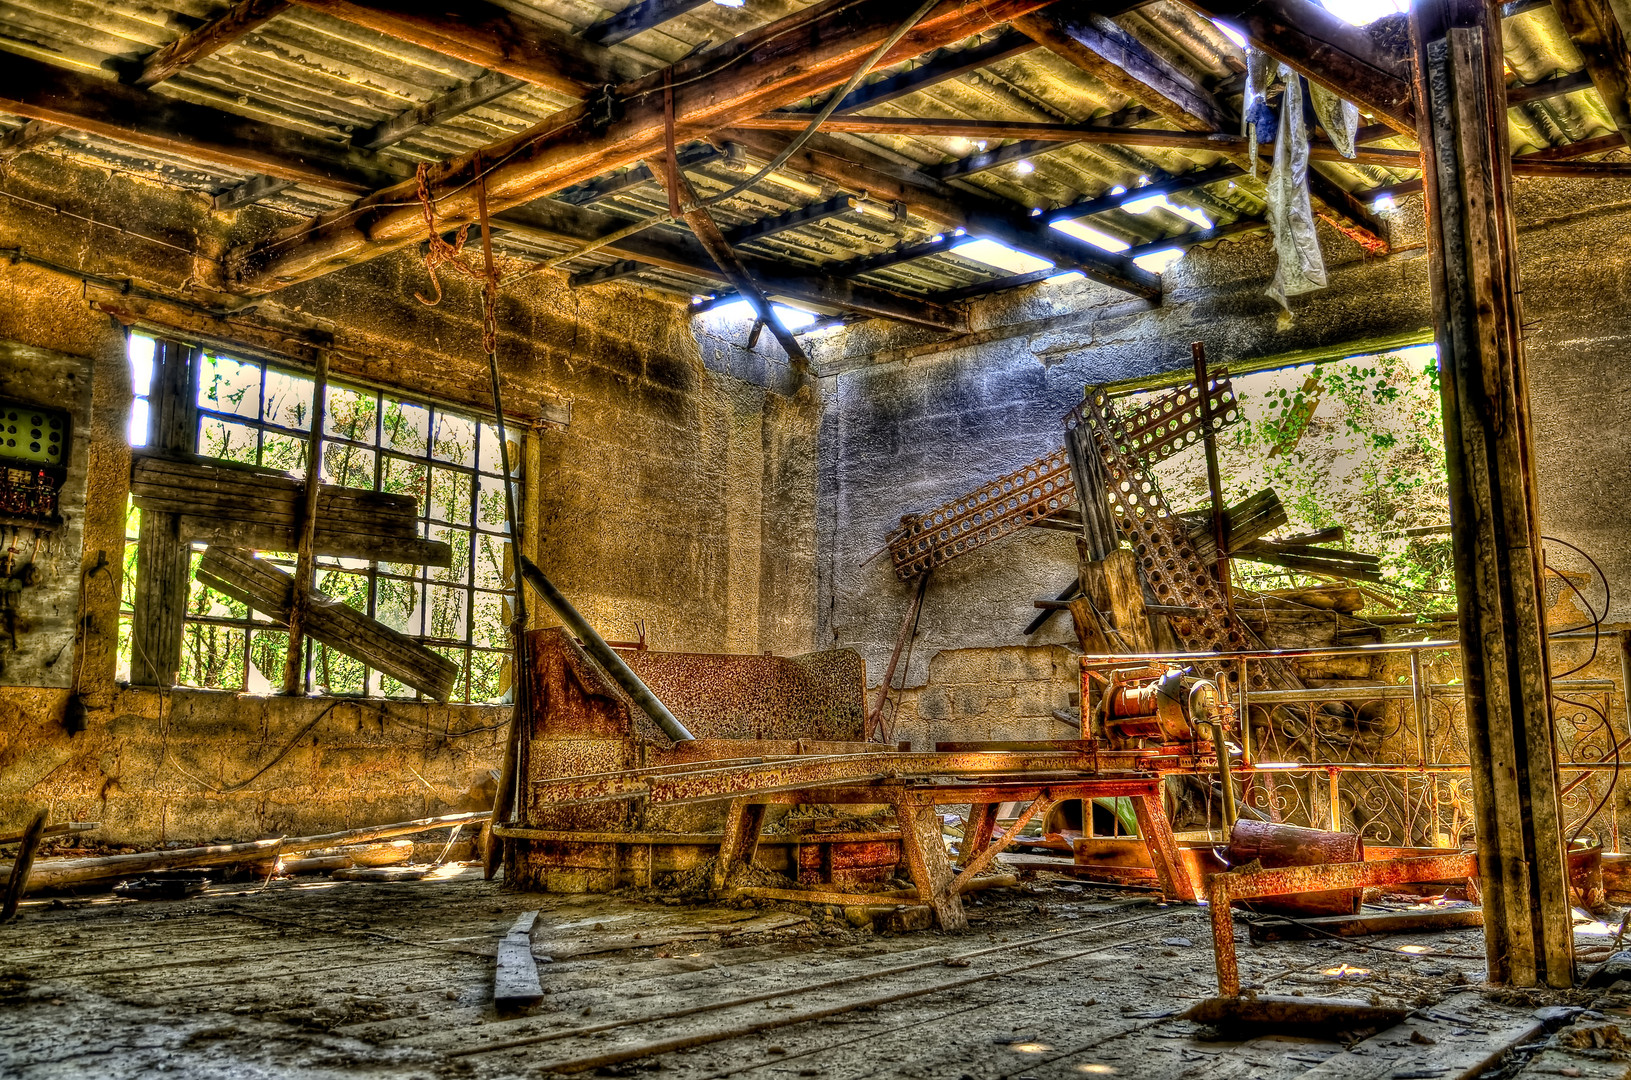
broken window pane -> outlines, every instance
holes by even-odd
[[[450,545],[453,565],[443,568],[320,557],[314,587],[402,633],[436,640],[450,659],[482,668],[460,676],[453,700],[489,700],[501,694],[503,657],[467,646],[507,650],[509,552],[502,486],[495,474],[501,469],[495,425],[457,411],[359,387],[329,384],[320,459],[326,484],[414,497],[419,511],[419,535]],[[207,354],[199,359],[197,453],[304,476],[315,386],[310,375],[299,370]],[[281,690],[287,632],[271,626],[269,618],[194,582],[190,589],[185,624],[190,659],[183,662],[180,678],[186,684],[269,693]],[[334,650],[317,645],[307,650],[312,684],[333,692],[416,696],[411,689]],[[131,506],[123,565],[120,674],[128,679],[139,513]],[[132,334],[129,350],[136,410],[146,410],[155,350],[154,339]],[[132,422],[133,445],[146,435],[146,412]],[[511,432],[511,466],[519,474],[519,432]],[[293,558],[285,553],[268,561],[292,574]]]

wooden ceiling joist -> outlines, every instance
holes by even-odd
[[[664,145],[664,83],[672,83],[677,140],[695,140],[742,120],[794,103],[844,82],[899,26],[903,15],[894,0],[828,0],[616,88],[614,118],[585,104],[564,110],[528,131],[443,163],[430,171],[431,191],[449,228],[472,220],[476,214],[475,178],[485,172],[489,205],[498,212],[659,153]],[[370,259],[421,239],[423,223],[411,183],[387,187],[345,208],[296,225],[254,246],[240,246],[228,254],[228,271],[235,288],[258,294]],[[917,22],[879,62],[885,67],[986,31],[1044,6],[1047,0],[992,0],[976,5],[946,0]]]
[[[353,147],[373,151],[401,142],[436,124],[446,121],[498,98],[525,84],[502,73],[489,72],[355,135],[350,142]],[[250,179],[216,196],[214,206],[221,210],[235,209],[274,195],[295,185],[293,181],[261,175]]]
[[[1170,149],[1211,150],[1221,154],[1244,153],[1249,145],[1245,136],[1227,132],[1178,131],[1084,125],[950,118],[876,117],[835,117],[823,124],[823,131],[837,133],[1000,140],[1013,139]],[[1394,168],[1419,168],[1419,153],[1413,150],[1358,147],[1354,158],[1345,158],[1326,140],[1313,140],[1309,149],[1314,160],[1343,161]],[[748,119],[737,125],[742,129],[792,131],[802,130],[811,117],[801,114],[782,114]],[[1272,144],[1263,143],[1263,153],[1272,155]]]
[[[1226,130],[1232,126],[1227,111],[1207,92],[1106,17],[1096,12],[1093,5],[1082,0],[1066,0],[1015,21],[1015,28],[1131,100],[1138,102],[1182,129],[1207,132]]]
[[[1255,46],[1322,86],[1374,113],[1376,118],[1403,134],[1415,137],[1413,94],[1406,59],[1385,54],[1364,28],[1354,26],[1308,0],[1181,0],[1188,6],[1237,30]]]
[[[234,42],[292,6],[289,0],[240,0],[224,12],[157,50],[140,61],[128,66],[123,73],[124,81],[139,87],[150,87],[167,79]]]
[[[594,24],[583,31],[581,36],[585,41],[610,47],[715,0],[636,0],[621,12]]]
[[[422,104],[408,109],[353,136],[352,145],[365,149],[374,150],[398,143],[427,129],[487,104],[524,85],[522,81],[501,72],[489,71]]]
[[[817,223],[825,219],[855,212],[862,204],[853,196],[845,194],[808,206],[795,208],[784,213],[724,230],[720,238],[731,248],[793,229]],[[574,275],[569,282],[572,287],[581,287],[620,279],[638,272],[640,268],[634,259]]]
[[[912,213],[947,231],[961,229],[973,236],[988,238],[1052,262],[1058,270],[1078,270],[1091,279],[1146,299],[1159,299],[1160,280],[1121,255],[1109,253],[1052,228],[1021,206],[952,187],[912,167],[895,162],[828,135],[817,134],[787,162],[790,168],[884,202],[902,202]],[[787,135],[739,128],[720,133],[725,137],[765,156],[776,154],[787,144]]]
[[[835,109],[834,115],[846,115],[891,102],[996,63],[1034,50],[1038,43],[1016,30],[1007,30],[985,42],[962,49],[946,51],[914,67],[855,89]]]
[[[942,330],[958,329],[963,321],[958,314],[940,305],[773,262],[738,253],[743,266],[764,291],[818,307],[898,320]],[[550,198],[508,211],[499,222],[499,227],[548,242],[583,243],[600,239],[625,225],[627,220]],[[600,250],[612,256],[715,281],[727,280],[700,243],[682,231],[650,229],[618,240]]]
[[[1631,145],[1631,79],[1627,65],[1631,59],[1625,35],[1611,6],[1606,0],[1553,0],[1552,6],[1580,53],[1585,65],[1585,70],[1601,98],[1612,121],[1626,143]]]
[[[247,169],[344,192],[366,191],[395,181],[404,171],[402,166],[379,160],[376,155],[288,128],[247,119],[225,111],[186,102],[19,55],[8,55],[0,66],[0,109],[17,115],[164,153],[186,155],[234,170]]]
[[[585,98],[629,74],[605,48],[481,0],[302,0],[295,0],[299,5],[339,19],[572,97]]]

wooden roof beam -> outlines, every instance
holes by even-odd
[[[787,162],[790,169],[825,180],[880,201],[904,203],[912,213],[947,231],[962,229],[973,236],[989,238],[1054,263],[1059,272],[1076,269],[1096,281],[1146,299],[1159,300],[1160,280],[1124,257],[1098,248],[1051,228],[1044,219],[1031,216],[1026,208],[952,187],[912,167],[899,164],[844,141],[818,133]],[[746,129],[733,129],[720,134],[764,156],[774,155],[787,143],[787,136]]]
[[[1631,144],[1631,88],[1627,68],[1628,53],[1626,37],[1610,4],[1605,0],[1551,0],[1561,22],[1584,60],[1585,69],[1599,94],[1615,127],[1627,144]]]
[[[623,11],[602,20],[585,29],[580,36],[587,41],[608,47],[622,42],[714,0],[634,0]]]
[[[19,55],[8,55],[0,68],[0,109],[48,124],[96,135],[145,149],[186,155],[229,168],[256,170],[288,180],[345,192],[366,191],[392,182],[406,171],[402,164],[383,161],[369,153],[283,127],[255,121],[211,107],[186,102]]]
[[[1363,28],[1351,25],[1308,0],[1182,0],[1187,6],[1236,30],[1249,40],[1251,44],[1283,62],[1306,77],[1374,114],[1376,118],[1403,134],[1415,137],[1413,94],[1409,61],[1383,53]]]
[[[1194,131],[1221,131],[1232,126],[1227,111],[1208,93],[1108,18],[1095,12],[1095,5],[1084,0],[1067,0],[1014,21],[1017,29],[1124,96],[1143,105],[1178,127]]]
[[[485,104],[525,84],[499,72],[489,72],[422,103],[353,136],[352,146],[371,151],[398,143],[430,127]],[[262,175],[253,177],[218,194],[214,201],[215,208],[221,210],[237,209],[273,195],[296,185],[292,181]]]
[[[782,296],[815,306],[908,322],[939,330],[955,330],[962,326],[961,318],[949,309],[935,303],[861,285],[799,267],[739,254],[740,261],[765,293]],[[546,242],[578,244],[602,237],[624,226],[627,220],[550,198],[507,211],[497,224],[502,228]],[[651,229],[619,240],[601,249],[605,254],[714,281],[728,280],[697,240],[679,229]]]
[[[136,62],[120,66],[121,80],[138,87],[152,87],[234,42],[284,11],[290,6],[290,0],[240,0],[224,12]]]
[[[536,127],[437,165],[428,178],[442,218],[450,228],[475,219],[475,177],[485,169],[490,207],[495,213],[657,154],[664,148],[664,81],[672,80],[677,140],[695,140],[742,120],[801,100],[844,82],[900,26],[902,15],[897,0],[827,0],[616,88],[612,113],[582,104],[553,115]],[[297,224],[253,246],[241,245],[228,253],[227,270],[237,289],[258,294],[370,259],[423,238],[423,223],[411,182],[382,189],[348,207]],[[977,34],[1045,6],[1048,0],[987,0],[980,4],[944,0],[908,31],[878,63],[885,67]]]
[[[1034,50],[1038,43],[1016,30],[1006,30],[986,42],[962,49],[945,51],[912,68],[854,89],[836,108],[834,115],[844,115],[891,102],[996,63]]]
[[[1107,127],[1101,125],[947,118],[883,117],[834,117],[823,125],[823,131],[834,133],[930,137],[957,137],[995,141],[1005,139],[1172,149],[1212,150],[1220,154],[1244,153],[1248,146],[1247,137],[1229,132]],[[1344,158],[1328,140],[1313,140],[1310,153],[1315,160],[1344,161],[1395,168],[1419,168],[1419,153],[1413,150],[1358,147],[1354,158]],[[809,123],[809,114],[770,115],[746,119],[737,126],[742,129],[784,131],[800,131]],[[1261,143],[1264,154],[1272,154],[1272,143]]]
[[[481,0],[295,0],[299,5],[401,40],[573,97],[585,98],[628,74],[605,48]]]

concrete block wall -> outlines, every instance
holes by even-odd
[[[1039,740],[1077,737],[1075,726],[1062,723],[1051,713],[1071,708],[1079,691],[1079,667],[1073,653],[1062,646],[1017,646],[941,650],[928,659],[926,681],[900,693],[895,722],[895,739],[911,741],[914,750],[932,750],[936,742]]]
[[[1242,365],[1351,354],[1432,337],[1421,199],[1413,196],[1387,215],[1393,254],[1376,259],[1322,224],[1320,232],[1332,286],[1293,300],[1289,316],[1263,293],[1275,266],[1267,237],[1255,236],[1192,250],[1166,273],[1160,305],[1146,304],[1087,281],[1046,282],[996,296],[972,308],[968,333],[934,340],[916,330],[868,324],[866,331],[823,338],[815,346],[816,365],[830,375],[820,437],[820,635],[827,644],[859,649],[874,680],[882,675],[914,586],[897,580],[881,548],[902,514],[927,510],[1062,445],[1061,420],[1089,384],[1179,374],[1190,366],[1190,342],[1205,340],[1212,362]],[[1631,514],[1631,414],[1625,407],[1631,373],[1623,359],[1631,341],[1631,257],[1622,240],[1631,223],[1631,184],[1615,180],[1518,180],[1515,195],[1543,530],[1592,554],[1608,575],[1614,598],[1610,622],[1631,621],[1631,547],[1622,542]],[[1074,577],[1076,556],[1068,534],[1027,530],[934,570],[905,679],[914,694],[941,702],[935,660],[952,652],[1069,644],[1069,621],[1057,616],[1028,640],[1019,633],[1035,614],[1031,601],[1055,595]],[[1586,570],[1584,562],[1558,545],[1547,546],[1552,563],[1570,571]],[[935,719],[937,738],[964,738],[954,711]],[[970,712],[966,732],[982,730],[977,714]]]
[[[261,207],[228,216],[211,212],[209,198],[40,155],[24,155],[7,171],[7,188],[82,217],[51,215],[12,200],[0,200],[0,248],[26,248],[28,260],[0,263],[0,339],[90,359],[92,399],[83,558],[66,572],[83,579],[73,656],[84,716],[69,716],[70,691],[0,683],[0,830],[20,825],[41,805],[56,819],[101,820],[100,841],[137,844],[319,832],[454,809],[476,775],[498,764],[507,708],[416,704],[297,701],[213,693],[133,691],[114,683],[118,593],[130,457],[125,436],[131,391],[123,328],[89,306],[80,277],[40,266],[72,267],[215,303],[206,256],[281,223],[278,213]],[[621,286],[572,292],[561,275],[541,274],[504,291],[499,309],[501,378],[508,412],[523,417],[553,416],[570,406],[572,423],[536,432],[522,541],[560,588],[612,639],[632,638],[641,619],[654,649],[805,653],[815,647],[815,447],[820,404],[813,391],[787,392],[785,366],[730,327],[693,327],[684,299]],[[411,249],[266,299],[285,321],[327,332],[334,342],[333,376],[393,386],[486,413],[491,408],[477,290],[465,279],[444,273],[442,303],[430,308],[414,297],[432,292],[423,264]],[[537,625],[553,621],[534,604]],[[91,571],[103,557],[112,573]]]

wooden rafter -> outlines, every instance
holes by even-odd
[[[234,42],[284,11],[290,6],[290,0],[240,0],[224,12],[126,68],[124,80],[138,87],[150,87],[167,79]]]
[[[945,51],[914,67],[855,89],[836,107],[834,115],[846,115],[891,102],[1012,57],[1034,50],[1037,42],[1014,30],[1005,31],[982,43],[965,48]]]
[[[1017,29],[1113,89],[1183,129],[1207,132],[1225,130],[1230,126],[1228,115],[1212,95],[1189,79],[1083,0],[1067,0],[1014,21]]]
[[[1353,26],[1308,0],[1182,0],[1186,5],[1235,29],[1257,47],[1317,83],[1375,114],[1376,118],[1404,134],[1414,135],[1414,111],[1409,65],[1403,58],[1386,55],[1362,27]]]
[[[394,181],[405,171],[402,165],[379,160],[376,155],[280,126],[263,123],[220,110],[171,98],[18,55],[8,55],[0,68],[0,109],[36,120],[165,153],[178,153],[234,169],[248,169],[344,192],[366,191]]]
[[[956,137],[987,140],[1016,139],[1154,148],[1212,150],[1221,154],[1242,153],[1247,149],[1247,137],[1229,132],[1182,131],[1103,127],[1090,124],[1066,124],[951,118],[883,117],[835,117],[823,125],[823,130],[832,133],[932,137]],[[1314,140],[1309,149],[1314,160],[1344,161],[1395,168],[1419,168],[1419,153],[1414,150],[1359,147],[1354,158],[1344,158],[1328,141]],[[802,130],[811,118],[804,114],[783,114],[748,119],[737,125],[742,129],[791,131]],[[1272,155],[1272,145],[1263,143],[1263,153]]]
[[[605,46],[617,44],[714,0],[636,0],[624,10],[587,28],[580,36],[585,40]]]
[[[398,143],[429,128],[487,104],[525,84],[521,81],[501,72],[490,71],[451,89],[422,104],[412,107],[353,136],[353,146],[373,150]]]
[[[481,0],[306,0],[294,0],[302,6],[375,31],[573,97],[584,97],[610,84],[618,83],[628,74],[605,48]]]
[[[945,230],[962,229],[973,236],[989,238],[1052,262],[1060,270],[1078,270],[1092,279],[1147,299],[1159,298],[1159,279],[1122,256],[1104,251],[1052,228],[1022,207],[951,187],[912,167],[899,164],[831,136],[816,135],[787,162],[792,169],[882,201],[904,203],[911,212]],[[776,154],[786,143],[786,135],[744,129],[731,129],[721,134],[765,156]]]
[[[674,87],[677,142],[693,140],[742,120],[790,104],[844,82],[899,25],[903,15],[894,0],[828,0],[616,88],[620,115],[603,124],[604,114],[585,104],[562,111],[530,130],[446,162],[431,170],[429,181],[444,221],[451,227],[472,220],[476,212],[472,178],[485,170],[491,206],[497,212],[659,153],[664,145],[662,87],[666,77]],[[418,241],[424,228],[411,183],[385,188],[341,210],[298,224],[252,247],[242,245],[229,253],[227,267],[235,287],[255,294],[316,277]],[[906,33],[879,63],[884,67],[980,33],[1044,6],[1047,0],[993,0],[977,5],[945,0]]]
[[[1612,121],[1626,143],[1631,145],[1631,80],[1627,66],[1631,56],[1628,52],[1626,37],[1610,4],[1603,0],[1553,0],[1552,6],[1585,62],[1585,69],[1603,102]]]
[[[802,302],[815,307],[904,321],[940,330],[958,329],[963,321],[949,309],[933,303],[747,255],[738,256],[744,268],[766,293]],[[599,239],[624,226],[626,220],[549,198],[507,212],[497,222],[501,228],[546,242],[578,244]],[[716,281],[727,280],[698,241],[681,231],[650,229],[616,241],[602,249],[606,255]]]
[[[489,72],[417,106],[412,107],[353,136],[351,146],[366,150],[379,150],[407,139],[428,128],[486,104],[524,85],[521,81],[498,72]],[[295,185],[293,181],[264,176],[250,178],[215,197],[215,208],[223,210],[235,209],[274,195]]]

